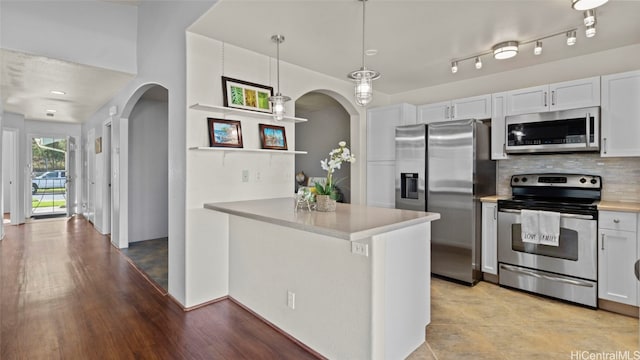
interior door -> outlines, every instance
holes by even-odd
[[[67,212],[67,217],[73,216],[77,211],[76,181],[77,177],[76,172],[76,139],[73,137],[67,137],[67,145],[65,161],[66,179]]]

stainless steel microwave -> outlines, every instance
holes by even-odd
[[[590,107],[577,109],[549,112],[518,115],[506,117],[506,145],[505,149],[507,153],[545,153],[599,151],[600,147],[600,107]]]

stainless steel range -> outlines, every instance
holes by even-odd
[[[601,180],[600,176],[571,174],[524,174],[511,176],[512,199],[498,200],[498,243],[499,281],[501,285],[541,294],[593,307],[597,307],[597,226],[598,218],[597,203],[601,197]],[[537,210],[555,216],[559,212],[559,237],[556,244],[550,245],[523,241],[522,232],[522,210]],[[532,213],[528,211],[526,216]]]

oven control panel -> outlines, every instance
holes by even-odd
[[[575,174],[559,174],[555,173],[551,174],[547,173],[541,174],[525,174],[513,175],[511,178],[511,187],[567,187],[576,188],[601,189],[602,185],[600,176],[595,175]]]

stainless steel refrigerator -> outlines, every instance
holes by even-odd
[[[428,125],[415,125],[396,127],[396,208],[441,213],[441,219],[431,223],[432,254],[431,273],[454,280],[474,285],[481,278],[481,210],[480,197],[495,194],[496,186],[496,163],[490,159],[490,126],[480,121],[472,119],[433,123]]]

